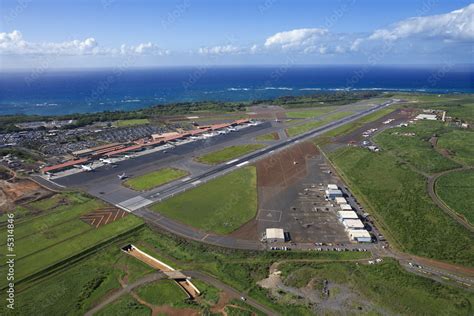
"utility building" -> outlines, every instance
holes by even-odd
[[[325,191],[326,197],[331,200],[333,200],[338,197],[342,197],[343,195],[342,191],[339,190],[329,189]]]
[[[363,230],[349,230],[348,233],[351,240],[354,241],[361,243],[369,243],[373,240],[372,239],[369,232],[367,230],[361,229]]]
[[[284,230],[280,228],[267,228],[266,231],[266,240],[269,242],[284,242],[285,240]]]
[[[347,230],[353,230],[362,229],[364,228],[364,224],[358,219],[344,219],[343,222],[344,225]]]

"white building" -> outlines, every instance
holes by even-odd
[[[342,211],[351,211],[352,209],[352,207],[348,204],[341,204],[339,205]]]
[[[344,219],[343,222],[344,225],[347,230],[356,230],[363,229],[364,227],[364,225],[360,219]]]
[[[284,230],[280,228],[267,228],[266,231],[266,237],[267,241],[272,242],[283,242],[285,241]]]
[[[327,187],[328,190],[337,190],[339,189],[337,185],[335,184],[328,184]]]
[[[343,197],[336,197],[335,200],[336,203],[339,204],[347,204],[347,202],[345,198]]]
[[[353,211],[352,210],[350,211],[338,211],[338,217],[341,222],[346,219],[358,219],[358,215]]]
[[[435,114],[420,114],[418,115],[417,115],[415,119],[418,120],[437,120],[437,115]]]
[[[367,230],[361,229],[357,230],[349,230],[348,233],[351,240],[354,241],[362,243],[369,243],[372,241],[371,238],[370,234]]]
[[[342,191],[339,190],[329,189],[325,191],[326,195],[327,198],[333,200],[337,197],[342,197],[343,195]]]

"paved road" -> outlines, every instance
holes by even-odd
[[[247,297],[245,293],[240,292],[231,287],[217,279],[205,273],[197,271],[183,271],[184,274],[201,280],[207,283],[212,285],[217,288],[230,294],[234,298],[239,299],[244,296],[246,300],[245,303],[259,310],[267,315],[278,315],[278,314],[256,301],[251,298]]]
[[[162,272],[157,271],[151,274],[147,275],[132,283],[127,285],[106,298],[105,300],[100,302],[99,304],[95,306],[84,315],[86,316],[91,316],[93,315],[106,306],[111,303],[118,299],[125,294],[130,293],[134,289],[148,283],[167,278]]]

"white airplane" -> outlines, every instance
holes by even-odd
[[[114,164],[114,163],[111,159],[107,159],[101,158],[100,161],[106,164]]]
[[[124,171],[124,173],[117,175],[120,180],[126,179],[127,177],[125,173]]]
[[[88,165],[76,165],[73,167],[80,168],[84,171],[91,172],[89,171],[93,171],[92,164]]]
[[[227,129],[229,130],[227,131],[231,132],[235,132],[237,130],[235,128],[231,127]]]
[[[124,155],[125,160],[126,159],[129,159],[131,157],[128,155]]]

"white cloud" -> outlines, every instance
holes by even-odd
[[[169,51],[161,49],[156,45],[150,42],[140,44],[136,46],[130,46],[122,45],[119,49],[115,48],[106,48],[100,47],[98,42],[92,37],[81,40],[76,39],[62,42],[45,42],[37,43],[26,41],[23,37],[21,32],[15,30],[9,33],[4,32],[0,34],[0,54],[21,55],[62,55],[66,56],[83,55],[112,55],[119,54],[160,55],[169,54]]]
[[[368,38],[370,40],[387,40],[391,41],[410,37],[431,38],[437,38],[445,40],[458,41],[465,41],[474,40],[474,3],[463,8],[444,14],[421,17],[415,17],[400,21],[391,27],[383,29],[379,29],[372,33]]]
[[[319,28],[304,28],[302,29],[296,29],[288,31],[282,32],[277,33],[267,38],[264,45],[268,48],[273,47],[282,48],[282,49],[307,47],[313,45],[323,36],[328,35],[328,30]]]
[[[241,53],[245,50],[241,48],[233,45],[228,44],[230,45],[217,46],[209,47],[203,47],[198,50],[199,54],[207,55],[211,55],[232,54],[236,54]]]

